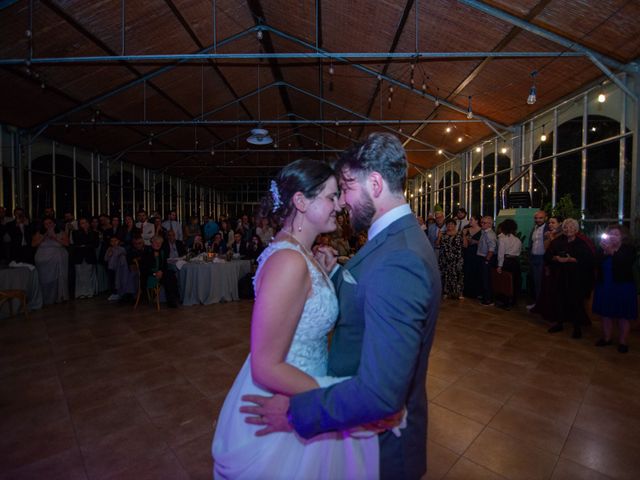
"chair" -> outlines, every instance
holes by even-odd
[[[141,273],[140,275],[139,259],[134,259],[134,265],[138,272],[139,273],[138,278],[139,279],[138,290],[136,298],[136,301],[134,305],[134,310],[138,306],[141,296],[143,288],[147,291],[147,298],[150,305],[155,302],[157,311],[160,311],[160,294],[161,286],[159,282],[155,287],[151,288],[146,288],[146,278],[143,279]]]
[[[10,316],[13,316],[13,300],[15,299],[19,301],[26,320],[28,320],[28,306],[27,302],[26,293],[24,290],[19,290],[0,290],[0,310],[7,301],[9,305]]]

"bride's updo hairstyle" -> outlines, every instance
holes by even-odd
[[[335,175],[335,171],[326,163],[318,160],[308,159],[299,159],[289,164],[282,169],[275,179],[271,181],[269,191],[261,202],[261,215],[266,218],[274,218],[279,224],[294,211],[293,196],[300,191],[306,198],[313,199],[322,191],[323,186],[328,179]]]

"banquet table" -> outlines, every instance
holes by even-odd
[[[225,301],[239,301],[238,288],[238,280],[251,271],[251,260],[232,260],[223,262],[196,262],[192,261],[185,264],[179,270],[179,281],[182,305],[187,306],[198,304],[206,305]]]
[[[43,300],[38,274],[35,268],[32,270],[26,267],[0,267],[0,290],[24,290],[26,293],[29,311],[42,308]],[[0,312],[0,319],[9,316],[9,308],[6,304]],[[14,314],[19,311],[19,304],[17,300],[12,300]]]

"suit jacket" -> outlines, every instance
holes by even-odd
[[[372,239],[346,265],[347,275],[342,268],[333,276],[340,302],[340,315],[333,334],[329,359],[329,375],[353,377],[328,388],[314,390],[291,397],[290,418],[297,432],[306,439],[323,432],[344,429],[385,417],[407,407],[409,423],[399,439],[389,431],[380,435],[381,462],[381,478],[420,478],[426,469],[427,402],[425,390],[426,373],[441,296],[440,276],[434,251],[413,215],[405,215],[391,224]]]
[[[97,263],[96,250],[99,244],[99,238],[97,232],[90,230],[86,233],[81,230],[74,230],[72,233],[73,244],[72,249],[72,264],[81,264],[84,260],[89,264],[95,265]]]
[[[179,240],[176,240],[175,245],[176,243],[176,249],[179,257],[186,255],[186,247],[185,247],[183,242]],[[167,259],[170,258],[170,248],[169,241],[167,240],[163,242],[162,248],[164,251]]]

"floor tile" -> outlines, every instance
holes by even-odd
[[[464,457],[461,457],[445,476],[445,480],[502,480],[506,478],[486,468],[471,461]]]
[[[429,404],[428,438],[429,439],[459,454],[463,453],[483,429],[484,425],[433,403]]]
[[[426,480],[438,480],[443,478],[460,457],[460,455],[445,447],[444,447],[433,441],[427,441],[427,469]]]
[[[445,390],[434,399],[432,402],[483,424],[487,424],[501,408],[503,403],[485,395],[469,390],[461,388],[455,386],[451,386]]]

